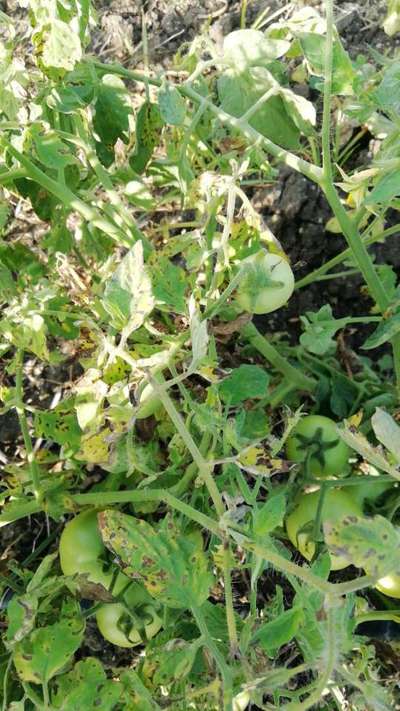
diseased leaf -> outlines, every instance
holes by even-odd
[[[24,682],[33,682],[39,684],[46,683],[62,669],[82,643],[85,626],[83,619],[78,613],[73,618],[64,618],[52,625],[36,629],[27,637],[15,645],[13,659],[18,674]]]
[[[393,466],[390,463],[383,453],[378,449],[372,446],[364,435],[359,432],[353,432],[348,428],[342,429],[337,427],[337,430],[342,439],[353,449],[359,453],[363,458],[378,469],[384,471],[392,476],[396,479],[400,480],[400,472]]]
[[[153,309],[154,303],[151,280],[143,259],[143,249],[142,242],[138,241],[131,250],[127,253],[106,285],[102,302],[104,307],[111,317],[113,325],[120,330],[127,329],[131,333],[139,328]]]
[[[82,58],[82,50],[79,35],[66,23],[58,19],[52,18],[50,25],[45,28],[42,35],[43,47],[41,55],[41,61],[44,67],[48,69],[62,69],[66,71],[73,71],[75,64]]]
[[[140,108],[137,114],[136,121],[136,134],[135,149],[129,160],[130,167],[138,174],[142,174],[151,159],[155,148],[159,143],[164,122],[158,105],[149,101],[145,101]]]
[[[393,525],[386,518],[379,516],[364,518],[352,516],[343,519],[338,527],[327,520],[323,525],[325,540],[331,553],[348,561],[348,563],[364,569],[368,575],[372,575],[377,579],[386,575],[400,570],[400,535]]]
[[[113,711],[119,704],[123,691],[122,684],[113,679],[107,679],[103,666],[99,660],[90,656],[83,660],[78,662],[70,672],[57,678],[57,691],[52,697],[52,707],[60,711],[76,711],[80,709],[87,711]]]
[[[181,535],[172,520],[167,518],[156,528],[145,521],[113,510],[108,510],[99,514],[99,526],[104,543],[120,560],[124,571],[129,577],[142,579],[148,592],[166,605],[174,608],[188,608],[201,606],[208,597],[212,579],[205,553],[189,538]]]

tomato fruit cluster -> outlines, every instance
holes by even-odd
[[[350,453],[349,447],[339,436],[336,429],[336,423],[328,417],[317,415],[308,415],[301,419],[289,436],[286,445],[286,452],[288,459],[294,462],[305,464],[308,468],[309,473],[317,477],[340,476],[347,467]]]
[[[142,643],[142,639],[149,639],[157,633],[163,624],[157,613],[153,600],[141,584],[133,581],[121,572],[116,565],[107,563],[105,555],[106,551],[98,526],[97,511],[87,511],[76,516],[67,523],[61,535],[59,549],[60,563],[64,575],[85,575],[90,582],[101,585],[115,596],[121,598],[121,602],[102,604],[95,615],[99,630],[105,639],[116,645],[123,647],[132,647]]]

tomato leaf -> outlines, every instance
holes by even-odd
[[[392,524],[386,518],[379,516],[364,518],[352,516],[343,519],[338,526],[328,521],[323,524],[325,540],[331,553],[346,559],[348,563],[364,569],[367,574],[379,578],[396,571],[400,570],[400,535]]]
[[[256,537],[257,538],[261,538],[273,531],[278,526],[282,525],[283,518],[286,510],[286,499],[284,493],[279,493],[274,495],[270,495],[264,504],[253,509],[253,531]]]
[[[236,70],[229,69],[219,76],[217,84],[219,99],[223,110],[235,117],[241,118],[272,85],[269,72],[261,67],[253,67],[239,74]],[[295,123],[288,112],[281,96],[272,96],[255,112],[249,120],[249,124],[261,134],[285,148],[294,149],[299,148],[299,139],[300,133]]]
[[[111,317],[112,324],[119,330],[126,328],[131,333],[139,328],[153,309],[154,303],[151,280],[147,268],[144,264],[142,243],[140,239],[125,256],[106,285],[103,297],[102,304]]]
[[[248,399],[257,398],[262,398],[266,396],[270,377],[266,370],[259,366],[244,364],[233,370],[223,381],[219,383],[218,388],[221,398],[232,406],[235,406]]]
[[[376,408],[375,414],[371,417],[371,423],[375,434],[377,438],[396,459],[399,464],[400,462],[400,428],[392,416],[380,408]]]
[[[356,75],[350,58],[339,39],[336,38],[333,45],[333,68],[332,89],[333,93],[347,95],[353,93],[353,82]],[[301,47],[308,62],[312,73],[317,75],[323,77],[325,69],[326,42],[326,38],[317,33],[308,32],[298,34]]]
[[[86,711],[114,711],[123,693],[123,685],[113,679],[107,679],[102,663],[96,658],[89,657],[77,663],[71,671],[57,678],[57,689],[52,698],[52,707],[61,711],[75,711],[80,707]]]
[[[294,638],[303,620],[303,613],[301,608],[292,607],[294,608],[287,610],[280,614],[277,618],[262,625],[253,636],[253,642],[257,642],[270,656],[275,654],[282,645],[286,644]]]
[[[212,581],[206,556],[189,538],[180,535],[174,523],[167,517],[157,529],[143,520],[111,510],[99,513],[99,527],[105,544],[119,559],[125,574],[133,578],[141,578],[150,594],[164,604],[174,608],[188,608],[201,606],[207,598]]]
[[[382,320],[378,325],[376,329],[366,340],[362,346],[364,350],[374,349],[393,338],[396,334],[400,332],[400,312],[396,312],[387,318]]]
[[[323,355],[333,349],[336,345],[333,337],[338,330],[344,326],[343,319],[338,320],[334,318],[330,304],[326,304],[320,308],[318,312],[308,312],[304,315],[300,315],[300,317],[304,331],[300,337],[300,342],[303,347],[311,353],[318,355]]]
[[[186,105],[185,101],[179,92],[177,88],[164,81],[158,93],[158,103],[162,119],[167,124],[177,126],[181,126],[184,122],[186,114]]]
[[[109,74],[105,74],[97,87],[97,96],[95,104],[95,112],[93,122],[93,127],[100,139],[100,141],[108,146],[113,146],[119,137],[125,144],[128,140],[129,120],[129,115],[132,111],[129,94],[123,82],[119,77]]]

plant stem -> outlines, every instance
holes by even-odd
[[[231,576],[231,551],[228,541],[224,541],[223,562],[224,590],[226,611],[227,625],[230,643],[230,651],[232,656],[234,656],[238,653],[239,645],[235,617],[233,601],[233,596]]]
[[[287,378],[288,384],[291,383],[297,388],[309,392],[313,392],[317,385],[317,381],[307,376],[290,364],[286,358],[280,354],[278,350],[261,335],[253,323],[247,323],[241,329],[240,333],[259,353],[281,373]]]
[[[23,439],[31,478],[33,485],[34,495],[38,503],[42,501],[42,496],[40,480],[40,471],[35,458],[33,446],[29,431],[28,421],[27,421],[23,399],[23,365],[24,353],[21,349],[17,351],[16,360],[15,383],[15,399],[16,403],[15,408],[17,413]]]
[[[232,689],[232,673],[225,661],[225,658],[219,650],[209,631],[203,614],[200,608],[192,608],[192,613],[203,638],[206,646],[213,656],[223,679],[224,687],[223,692],[224,700],[223,707],[224,711],[231,711],[232,707],[232,698],[233,694]]]
[[[182,417],[175,406],[164,387],[153,378],[149,373],[148,378],[156,393],[159,397],[163,405],[175,427],[193,458],[198,468],[200,477],[202,478],[208,490],[216,510],[217,515],[220,517],[224,516],[225,509],[222,498],[214,479],[212,472],[213,467],[203,457],[187,428]]]

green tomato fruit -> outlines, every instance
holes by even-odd
[[[96,613],[96,619],[99,630],[104,638],[108,641],[117,646],[129,648],[142,644],[142,639],[138,630],[134,625],[134,621],[121,603],[103,604]],[[143,622],[144,626],[144,633],[148,640],[154,637],[161,628],[162,622],[151,605],[143,607],[142,613],[144,616]]]
[[[287,260],[283,256],[261,250],[246,259],[242,264],[243,275],[236,292],[236,301],[243,310],[255,314],[263,314],[272,312],[283,306],[293,293],[294,285],[294,278],[292,270]]]
[[[100,558],[105,555],[106,550],[98,527],[97,516],[97,511],[87,511],[78,515],[66,524],[60,538],[59,551],[61,569],[65,575],[86,575],[89,582],[103,586],[107,590],[112,590],[114,596],[118,595],[130,584],[130,579],[119,570],[115,577],[116,566],[111,565]]]
[[[400,574],[390,574],[378,580],[375,586],[377,590],[390,597],[400,599]]]
[[[341,439],[336,430],[336,423],[328,417],[317,415],[308,415],[301,419],[292,431],[286,442],[286,454],[289,460],[299,463],[303,463],[308,459],[310,473],[317,477],[334,476],[341,476],[347,467],[350,454],[350,450],[346,443]]]
[[[84,572],[85,565],[94,561],[103,555],[105,551],[105,547],[98,527],[97,516],[97,511],[90,510],[79,514],[66,524],[60,538],[59,550],[61,569],[65,575],[73,575],[77,573]]]
[[[311,560],[315,554],[316,546],[312,538],[314,522],[316,518],[320,494],[320,490],[309,493],[302,493],[296,498],[294,508],[286,519],[286,531],[291,542],[307,560]],[[329,521],[336,525],[347,516],[363,516],[361,505],[342,490],[334,489],[329,489],[325,495],[322,509],[321,522]],[[343,557],[330,554],[332,570],[339,570],[349,566],[348,561]]]
[[[162,405],[159,397],[154,391],[154,389],[151,383],[147,383],[141,391],[139,397],[138,408],[135,415],[137,419],[144,419],[151,416],[156,414],[161,409]]]

